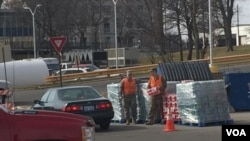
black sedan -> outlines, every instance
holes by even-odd
[[[108,129],[110,125],[111,121],[111,120],[114,116],[114,112],[113,109],[112,104],[108,99],[103,96],[94,88],[90,86],[69,86],[65,87],[51,88],[44,93],[40,100],[35,100],[32,109],[43,110],[50,110],[67,112],[77,114],[89,116],[93,118],[96,124],[100,126],[100,128],[104,129]]]

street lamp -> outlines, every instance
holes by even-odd
[[[117,25],[116,12],[116,5],[118,0],[113,0],[114,8],[114,17],[115,31],[115,45],[116,59],[116,70],[118,67],[118,58],[117,45]]]
[[[211,4],[211,0],[209,0],[209,10],[208,8],[209,12],[209,37],[210,45],[209,43],[210,47],[210,67],[212,67],[213,63],[213,58],[212,49],[213,45],[212,30],[212,18],[211,14],[212,10]]]
[[[41,4],[37,4],[34,10],[34,12],[32,12],[31,8],[26,6],[22,7],[25,9],[27,9],[31,12],[32,16],[33,28],[33,40],[34,54],[34,58],[36,58],[36,43],[35,28],[35,16],[34,18],[36,11],[36,9],[41,6]]]
[[[213,63],[213,49],[212,51],[213,45],[213,40],[212,25],[212,9],[211,4],[212,4],[211,2],[212,0],[207,1],[209,2],[209,10],[208,8],[209,12],[209,33],[210,47],[210,63],[209,65],[211,72],[215,73],[213,72],[218,72],[218,70],[217,66],[214,66]]]

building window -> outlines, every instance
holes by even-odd
[[[105,38],[105,48],[110,48],[111,42],[111,38],[109,36]]]
[[[126,27],[131,28],[133,28],[133,23],[132,18],[128,18],[127,21]]]
[[[111,11],[112,7],[108,5],[105,5],[104,8],[104,13],[107,15],[111,15]]]
[[[110,31],[110,27],[109,18],[105,18],[104,21],[104,33],[109,33]]]

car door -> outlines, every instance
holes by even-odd
[[[49,92],[45,94],[45,97],[44,97],[40,100],[44,102],[43,110],[56,110],[54,105],[56,104],[56,91],[54,90],[50,90]]]
[[[40,99],[41,100],[35,100],[34,102],[34,106],[33,104],[32,109],[35,109],[40,110],[44,109],[45,104],[47,100],[51,90],[49,90],[45,92]]]

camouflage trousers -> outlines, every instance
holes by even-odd
[[[148,115],[148,121],[152,123],[154,123],[155,120],[161,120],[163,117],[163,107],[162,96],[160,95],[155,96],[157,97],[152,96],[150,99],[150,107]]]
[[[132,115],[133,120],[136,120],[137,118],[137,108],[136,95],[134,94],[132,95],[125,95],[123,98],[123,103],[125,118],[126,120],[130,120]]]

